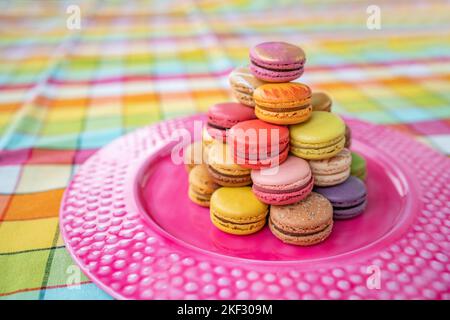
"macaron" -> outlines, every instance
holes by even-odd
[[[269,226],[271,231],[274,235],[285,243],[303,246],[313,245],[324,241],[331,233],[333,226],[333,209],[329,201],[324,197],[319,194],[312,192],[303,200],[293,204],[282,206],[272,205],[270,209]]]
[[[313,111],[322,111],[331,112],[332,101],[331,99],[326,93],[322,92],[313,92],[311,98],[311,102]]]
[[[233,70],[230,74],[228,79],[232,90],[233,94],[239,102],[243,104],[251,107],[255,106],[253,95],[254,90],[265,83],[265,82],[256,78],[250,71],[248,67],[238,67]]]
[[[330,158],[336,155],[344,148],[345,140],[345,125],[342,119],[333,113],[321,111],[313,111],[311,117],[308,121],[298,124],[289,126],[291,142],[291,153],[301,158],[312,160],[317,160]]]
[[[275,168],[273,172],[265,169],[259,170],[252,170],[251,175],[253,183],[252,190],[256,197],[266,204],[283,205],[295,203],[305,198],[312,191],[313,185],[313,177],[308,162],[300,158],[293,156],[289,156],[286,161],[282,163],[279,167]]]
[[[258,169],[277,166],[285,161],[288,155],[289,149],[289,132],[288,127],[271,124],[257,119],[241,122],[231,128],[229,134],[231,151],[235,162],[245,168]]]
[[[206,124],[205,126],[204,124],[202,131],[202,136],[203,154],[203,159],[204,163],[208,163],[208,158],[209,148],[211,144],[215,141],[214,138],[209,135]]]
[[[351,166],[351,175],[356,177],[364,181],[366,180],[367,175],[366,160],[359,154],[355,152],[352,152],[351,155],[352,159]]]
[[[254,233],[262,229],[265,225],[268,212],[268,206],[256,198],[252,191],[251,187],[243,187],[235,188],[223,187],[216,190],[211,197],[210,208],[210,217],[213,224],[222,231],[230,234],[239,235],[246,235]]]
[[[201,206],[208,207],[210,203],[210,199],[213,192],[221,186],[215,183],[209,173],[206,165],[198,165],[191,170],[189,174],[189,186],[188,195],[191,200],[195,203]]]
[[[346,123],[345,126],[345,146],[346,148],[350,148],[352,139],[351,140],[352,134],[350,133],[352,133],[350,128]]]
[[[222,186],[235,187],[245,186],[251,184],[251,170],[243,167],[235,163],[231,154],[228,149],[228,146],[216,140],[210,147],[208,154],[208,170],[213,180],[218,184]]]
[[[210,136],[219,141],[226,142],[227,133],[230,128],[234,125],[242,121],[250,120],[256,118],[254,111],[254,109],[244,105],[240,103],[230,102],[223,103],[219,103],[215,104],[209,108],[207,113],[208,117],[207,124],[207,130]]]
[[[183,153],[185,167],[187,172],[189,172],[196,166],[203,163],[203,148],[202,143],[201,141],[197,141],[193,143],[192,143],[185,148],[184,151],[184,155]]]
[[[284,125],[294,124],[306,121],[311,115],[312,110],[311,101],[311,91],[308,86],[300,83],[273,83],[262,85],[255,90],[253,96],[255,103],[255,113],[258,118],[269,123]]]
[[[314,191],[321,194],[329,200],[333,207],[334,219],[347,219],[355,217],[361,214],[365,209],[367,204],[366,195],[367,194],[365,184],[359,179],[351,175],[344,183],[330,187],[318,187],[314,188]]]
[[[306,59],[304,51],[300,47],[284,42],[263,42],[250,49],[250,70],[255,77],[261,80],[269,82],[288,82],[299,78],[303,73]]]
[[[350,175],[350,168],[352,160],[351,152],[345,148],[336,155],[332,157],[327,159],[317,160],[310,160],[309,162],[314,178],[314,186],[331,186],[339,184],[345,181]]]

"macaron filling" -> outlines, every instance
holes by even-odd
[[[228,224],[241,225],[247,225],[254,224],[261,221],[265,219],[266,215],[265,214],[263,219],[256,219],[256,216],[254,220],[243,222],[238,222],[226,219],[217,215],[215,211],[213,209],[212,213],[215,218],[220,221]]]
[[[348,201],[336,202],[331,200],[332,206],[335,208],[350,208],[355,207],[366,201],[366,194],[363,195],[363,196],[359,198],[352,201]]]
[[[191,186],[189,191],[190,191],[193,196],[199,201],[209,201],[211,197],[211,194],[207,194],[198,192],[195,188],[196,187]]]
[[[323,229],[312,231],[299,232],[291,231],[284,230],[280,228],[275,224],[271,218],[269,218],[271,226],[278,232],[288,236],[299,237],[304,237],[313,235],[321,233],[332,226],[332,222],[331,222],[324,227]]]
[[[259,109],[271,112],[289,112],[302,110],[307,108],[310,107],[310,104],[303,105],[296,107],[277,108],[267,107],[261,106],[257,104],[257,106]]]
[[[299,63],[283,64],[270,64],[266,63],[264,64],[253,59],[251,59],[251,64],[258,67],[262,68],[266,70],[277,72],[287,72],[298,71],[302,69],[304,65],[304,63],[303,62]]]
[[[221,176],[233,178],[238,178],[249,177],[250,175],[250,173],[240,174],[228,174],[221,172],[217,170],[213,167],[210,165],[208,165],[208,170],[212,173],[218,175],[216,176]]]
[[[291,193],[303,190],[312,183],[313,179],[312,176],[308,181],[308,182],[298,186],[291,188],[286,188],[276,189],[275,186],[265,186],[259,185],[254,183],[252,187],[255,190],[260,192],[274,194],[278,194]]]

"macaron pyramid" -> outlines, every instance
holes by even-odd
[[[283,42],[266,42],[254,46],[249,53],[249,66],[238,67],[229,74],[229,83],[234,96],[238,101],[239,106],[230,103],[229,116],[226,108],[215,105],[208,110],[208,122],[203,131],[202,140],[206,164],[212,181],[219,185],[238,188],[244,185],[252,185],[253,192],[257,199],[263,203],[279,207],[297,204],[307,198],[313,191],[314,180],[324,189],[345,183],[350,176],[351,154],[349,150],[351,139],[351,130],[339,116],[331,113],[332,101],[326,93],[313,91],[305,84],[291,81],[298,79],[305,71],[306,56],[303,50],[297,46]],[[221,127],[220,123],[228,123],[233,120],[233,126]],[[217,149],[228,154],[219,156]],[[253,136],[247,132],[256,132]],[[365,190],[358,190],[365,195]],[[286,160],[288,165],[282,165]],[[320,241],[326,240],[320,236]],[[254,117],[248,116],[254,113]]]

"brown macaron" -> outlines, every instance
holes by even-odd
[[[352,133],[350,128],[346,123],[345,128],[345,148],[350,148],[352,140]]]
[[[322,92],[313,92],[311,98],[311,103],[313,111],[322,111],[331,112],[332,101],[331,99],[326,93]]]
[[[189,174],[189,188],[188,195],[191,200],[195,203],[201,206],[209,207],[211,196],[214,191],[221,186],[217,185],[209,174],[208,170],[206,165],[198,165],[191,170]]]
[[[308,197],[301,201],[290,205],[280,206],[272,205],[270,209],[269,226],[272,233],[283,242],[295,245],[304,246],[314,245],[323,241],[331,234],[333,223],[333,208],[330,202],[323,196],[313,191]]]

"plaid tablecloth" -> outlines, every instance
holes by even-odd
[[[268,1],[247,0],[213,1],[192,0],[147,2],[77,1],[42,1],[37,4],[30,1],[0,2],[0,299],[111,299],[80,272],[65,249],[58,227],[58,211],[64,189],[79,165],[94,152],[112,140],[134,129],[165,119],[204,111],[213,103],[232,99],[226,76],[234,66],[246,64],[249,47],[261,41],[281,40],[301,45],[307,53],[307,67],[302,80],[316,90],[325,90],[333,96],[335,112],[396,128],[448,155],[450,150],[450,8],[446,1],[355,1],[307,2],[300,5],[298,0]],[[368,5],[377,5],[381,14],[381,30],[371,30],[367,28]],[[67,9],[70,4],[78,4],[81,16],[81,29],[73,29],[73,8]]]

